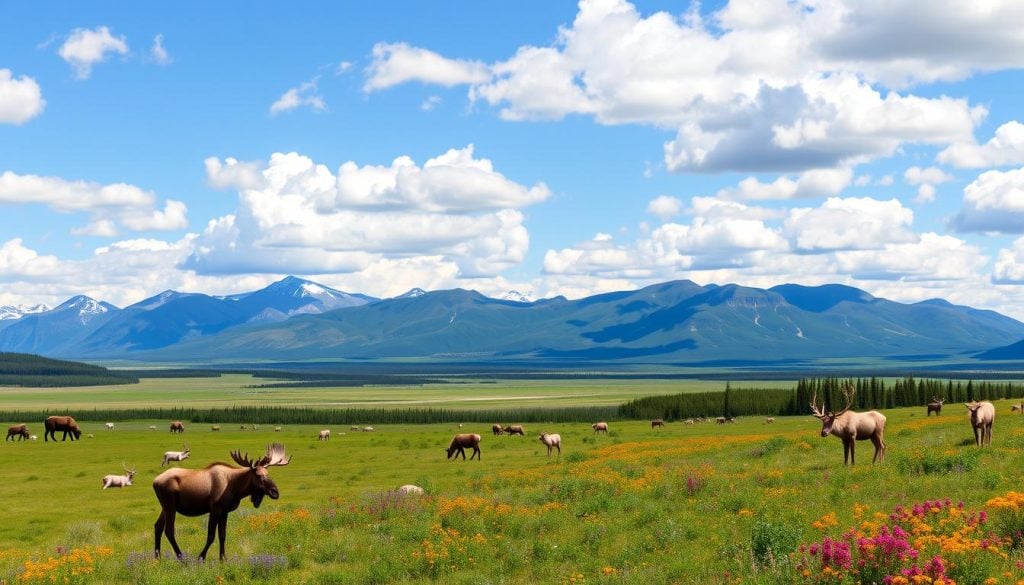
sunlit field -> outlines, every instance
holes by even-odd
[[[34,388],[0,387],[0,404],[4,410],[147,408],[183,406],[206,408],[237,406],[274,406],[320,408],[382,407],[391,408],[417,408],[436,407],[470,409],[616,405],[637,397],[691,391],[721,391],[725,385],[723,381],[625,380],[575,380],[539,381],[523,380],[491,382],[470,381],[450,384],[418,386],[381,386],[349,388],[257,388],[252,386],[279,381],[255,378],[248,374],[231,374],[212,378],[144,378],[138,384],[73,388]],[[792,382],[749,382],[758,387],[792,387]]]
[[[843,468],[841,441],[818,436],[821,423],[810,417],[777,418],[776,423],[748,416],[731,425],[670,423],[653,431],[648,421],[612,422],[610,436],[595,436],[585,424],[526,425],[527,437],[492,436],[489,425],[467,425],[462,431],[482,434],[483,461],[447,461],[444,450],[458,425],[378,426],[372,434],[333,427],[331,441],[317,442],[319,428],[261,425],[257,431],[226,424],[218,434],[205,425],[187,423],[184,435],[170,435],[167,421],[117,421],[111,432],[98,423],[85,423],[81,442],[35,442],[3,444],[4,480],[0,485],[5,520],[0,523],[0,580],[9,583],[721,583],[1016,583],[1024,578],[1024,558],[1019,548],[1024,528],[1024,498],[1012,492],[1021,488],[1024,439],[1024,419],[1010,414],[1009,402],[999,402],[992,448],[976,449],[963,406],[948,403],[941,417],[925,418],[925,408],[888,410],[886,462],[871,466],[871,443],[857,443],[857,466]],[[269,469],[282,494],[255,511],[247,500],[228,518],[226,562],[194,560],[205,539],[205,519],[178,517],[178,539],[188,558],[153,560],[153,525],[159,510],[150,482],[160,472],[161,453],[190,444],[192,456],[178,465],[197,469],[213,461],[228,461],[233,448],[255,455],[277,440],[294,456],[291,465]],[[101,490],[101,476],[121,472],[122,462],[138,471],[133,487]],[[549,460],[536,436],[541,431],[562,433],[563,453]],[[426,488],[426,497],[401,497],[392,490],[408,482]]]

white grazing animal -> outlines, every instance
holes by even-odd
[[[401,494],[405,495],[414,496],[421,496],[425,494],[425,490],[421,487],[415,485],[407,484],[399,487],[396,491]]]
[[[190,449],[186,443],[183,451],[169,451],[164,453],[163,460],[161,467],[165,466],[169,461],[182,461],[190,456]]]
[[[992,428],[995,416],[995,409],[993,403],[986,401],[981,402],[967,403],[964,404],[969,409],[971,423],[974,431],[976,445],[980,447],[991,444],[992,432]]]
[[[329,430],[321,430],[318,434],[318,440],[321,441],[327,441],[330,439],[331,431]]]
[[[113,430],[114,428],[114,423],[110,422],[105,423],[106,430]]]
[[[547,453],[549,458],[553,448],[557,448],[559,457],[561,450],[560,446],[561,442],[560,434],[549,434],[541,433],[539,437],[540,441],[547,446]]]
[[[105,475],[102,481],[104,490],[110,487],[124,487],[133,485],[131,481],[137,470],[129,469],[122,463],[123,468],[127,475]]]

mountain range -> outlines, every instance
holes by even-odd
[[[577,361],[621,360],[666,363],[695,363],[742,359],[760,363],[827,358],[915,357],[933,359],[948,356],[963,358],[1024,340],[1024,323],[1000,314],[935,299],[909,304],[890,301],[844,285],[805,286],[789,284],[763,289],[733,285],[699,285],[689,281],[666,282],[637,290],[608,293],[574,300],[558,297],[533,301],[513,291],[500,299],[461,289],[428,292],[418,289],[388,300],[344,292],[290,276],[259,291],[223,297],[168,291],[122,309],[84,297],[75,297],[51,310],[0,323],[0,351],[32,352],[52,356],[92,359],[136,359],[145,361],[290,360],[345,358],[428,358],[444,360],[515,359]]]

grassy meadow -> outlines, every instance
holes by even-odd
[[[637,397],[684,392],[721,391],[725,382],[690,380],[501,380],[496,382],[464,380],[451,384],[416,386],[332,387],[260,388],[255,386],[276,380],[256,378],[249,374],[227,374],[220,377],[206,378],[144,378],[137,384],[68,388],[0,387],[0,403],[5,410],[136,408],[166,408],[185,405],[196,408],[214,408],[236,406],[270,406],[316,408],[417,408],[436,407],[472,409],[616,405]],[[792,382],[751,382],[758,387],[792,387]]]
[[[458,425],[378,426],[372,434],[333,428],[330,442],[316,441],[317,427],[263,426],[254,431],[227,424],[213,434],[208,425],[188,424],[183,436],[169,434],[166,421],[117,421],[113,432],[86,422],[82,441],[53,444],[39,441],[3,444],[4,481],[0,485],[5,520],[0,523],[0,583],[497,583],[927,583],[992,584],[1024,581],[1024,496],[1019,496],[1024,462],[1024,417],[1010,415],[1010,402],[1001,402],[991,448],[976,449],[963,406],[948,404],[942,417],[925,418],[924,407],[887,410],[887,459],[872,466],[870,442],[857,443],[857,466],[843,468],[841,441],[819,436],[820,423],[810,417],[778,418],[774,424],[748,416],[731,425],[671,423],[653,431],[647,421],[612,422],[610,436],[595,436],[585,424],[527,425],[527,437],[494,437],[486,425],[467,425],[463,431],[483,434],[483,461],[447,461],[443,451]],[[177,518],[178,541],[189,556],[183,561],[151,559],[158,506],[150,485],[160,470],[161,453],[189,443],[193,456],[179,465],[195,468],[226,460],[234,448],[256,455],[271,441],[283,442],[294,459],[289,466],[270,469],[282,495],[255,511],[247,500],[228,519],[227,562],[195,562],[205,537],[205,518]],[[121,471],[122,461],[138,470],[133,487],[101,490],[101,476]],[[541,431],[562,433],[563,454],[549,460],[536,434]],[[427,497],[401,497],[392,490],[407,482],[426,487]],[[41,425],[28,423],[41,436]]]

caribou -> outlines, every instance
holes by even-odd
[[[592,425],[592,427],[594,434],[601,433],[608,434],[608,426],[606,422],[599,422]]]
[[[231,457],[241,468],[218,462],[199,470],[176,468],[167,470],[153,480],[153,488],[162,510],[154,526],[155,540],[155,557],[159,558],[163,532],[178,558],[182,553],[176,541],[174,527],[176,514],[193,517],[209,514],[206,544],[199,556],[199,560],[204,560],[217,532],[219,536],[219,558],[223,561],[225,557],[225,539],[228,514],[236,509],[244,498],[250,497],[254,508],[259,508],[265,495],[275,500],[279,498],[279,490],[267,471],[268,467],[289,465],[291,457],[286,457],[284,444],[275,443],[268,446],[264,457],[254,460],[236,450],[231,452]]]
[[[44,443],[52,437],[56,443],[56,432],[62,431],[63,433],[61,441],[65,441],[70,433],[72,437],[72,441],[80,439],[82,433],[75,420],[69,416],[50,416],[45,420],[44,425],[46,430],[44,434]]]
[[[478,460],[482,460],[480,446],[481,436],[477,434],[456,434],[453,438],[449,446],[446,450],[448,460],[453,459],[453,454],[456,460],[461,453],[463,460],[465,460],[465,448],[473,448],[473,453],[470,457],[471,461],[475,456]]]
[[[561,451],[560,445],[561,443],[561,438],[559,434],[551,434],[541,433],[539,436],[539,441],[546,445],[548,458],[550,456],[553,448],[557,448],[559,457],[560,457]]]
[[[173,433],[179,433],[179,434],[184,432],[184,428],[183,424],[179,421],[173,421],[170,425],[170,432]]]
[[[822,422],[821,436],[826,437],[830,434],[837,436],[843,441],[844,449],[844,464],[854,465],[855,461],[854,457],[855,441],[860,440],[871,440],[875,448],[873,462],[880,462],[884,459],[885,445],[883,439],[886,417],[878,411],[873,410],[861,413],[850,411],[855,391],[847,382],[842,391],[846,401],[845,407],[837,413],[830,412],[824,412],[824,400],[821,409],[816,406],[816,391],[810,402],[812,414]]]
[[[970,420],[974,433],[976,444],[979,448],[986,445],[991,445],[992,431],[995,415],[995,409],[993,403],[986,401],[981,402],[965,403],[965,406],[969,409]]]
[[[185,443],[183,451],[168,451],[164,453],[161,467],[164,467],[169,461],[182,461],[190,456],[190,449],[187,443]]]
[[[122,467],[126,474],[127,475],[107,475],[102,479],[103,489],[107,489],[109,487],[115,487],[119,488],[133,485],[131,481],[137,470],[127,468],[123,462]]]
[[[942,406],[944,402],[944,398],[933,397],[931,402],[927,403],[927,411],[926,416],[930,416],[933,411],[937,416],[941,415]]]
[[[13,437],[18,437],[18,441],[30,439],[30,435],[26,424],[20,424],[18,425],[14,425],[9,427],[6,440],[13,440]]]

